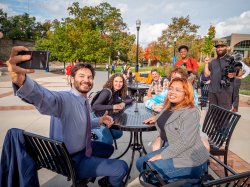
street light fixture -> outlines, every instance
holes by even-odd
[[[175,65],[176,61],[176,44],[177,38],[175,36],[174,41],[174,50],[173,63],[173,67]]]
[[[139,51],[139,32],[141,24],[141,21],[140,20],[136,20],[137,35],[137,41],[136,56],[136,63],[135,72],[138,72],[139,66],[138,58],[139,54],[138,55]]]
[[[0,22],[0,39],[3,38],[3,33],[1,32],[2,28],[2,24]]]

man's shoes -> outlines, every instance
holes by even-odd
[[[98,180],[98,182],[99,186],[102,187],[112,187],[112,186],[109,182],[108,177],[104,177]]]

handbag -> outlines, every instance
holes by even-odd
[[[154,169],[151,165],[149,161],[143,163],[143,170],[140,174],[139,176],[139,180],[141,185],[147,187],[163,186],[167,184],[168,183],[164,181],[160,175],[157,170]],[[146,179],[146,181],[143,180],[142,177],[144,175]],[[152,179],[156,180],[157,181],[152,181]]]
[[[155,170],[151,165],[149,161],[143,163],[143,170],[139,175],[139,180],[141,185],[145,187],[200,187],[201,185],[201,180],[202,182],[204,177],[203,175],[201,179],[181,179],[174,182],[165,181],[160,175],[157,170]],[[144,175],[146,179],[145,182],[142,178],[143,174]],[[153,178],[154,180],[154,181],[152,180]]]

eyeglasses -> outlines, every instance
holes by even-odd
[[[179,94],[179,93],[183,93],[184,91],[178,88],[174,89],[173,87],[169,87],[168,91],[171,92],[175,92]]]

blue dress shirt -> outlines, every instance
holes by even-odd
[[[86,135],[87,119],[85,103],[86,98],[80,95],[80,94],[77,90],[73,89],[69,91],[51,91],[43,87],[34,81],[27,75],[24,83],[18,90],[14,90],[17,96],[18,96],[28,103],[34,105],[40,113],[51,116],[50,127],[50,138],[64,142],[70,154],[75,153],[84,149],[86,144]],[[96,128],[99,127],[99,118],[92,118],[91,121],[92,128]]]

